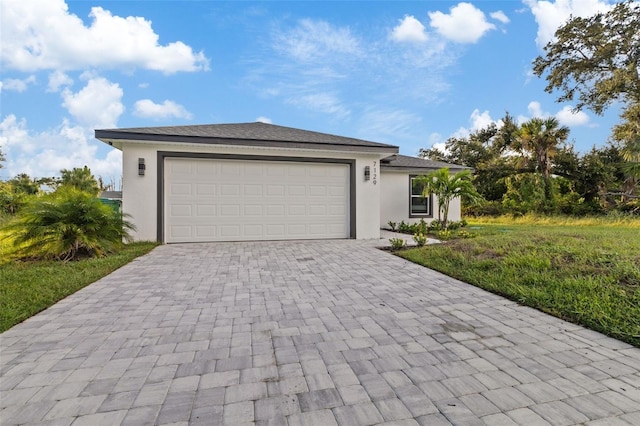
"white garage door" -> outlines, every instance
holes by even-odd
[[[165,162],[164,200],[165,242],[186,242],[273,240],[339,238],[349,238],[349,164],[270,161],[167,158]]]

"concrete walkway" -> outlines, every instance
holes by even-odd
[[[111,425],[194,424],[354,425],[383,423],[401,425],[547,425],[640,425],[640,349],[519,305],[373,248],[378,242],[338,241],[194,244],[162,246],[1,335],[0,424]]]

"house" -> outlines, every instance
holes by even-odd
[[[413,178],[441,167],[462,168],[442,163],[399,155],[397,146],[257,122],[253,123],[129,128],[95,130],[95,137],[123,152],[123,210],[136,226],[135,240],[155,240],[166,243],[340,238],[364,239],[379,238],[381,229],[389,220],[413,222],[421,219],[432,220],[436,198],[423,198],[411,184]],[[452,220],[459,220],[459,201],[455,201],[450,214]]]

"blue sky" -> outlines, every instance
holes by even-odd
[[[87,165],[107,182],[120,183],[121,153],[93,138],[93,129],[100,128],[248,122],[259,121],[398,145],[402,154],[416,155],[419,149],[442,143],[449,137],[468,133],[503,117],[506,110],[521,121],[536,116],[556,116],[571,129],[570,138],[579,152],[605,144],[618,112],[614,106],[602,118],[589,111],[572,114],[570,104],[556,104],[554,95],[544,93],[544,81],[531,75],[531,63],[559,25],[571,15],[586,16],[610,8],[608,0],[502,1],[451,2],[447,1],[208,1],[2,0],[1,6],[0,145],[7,160],[0,172],[2,180],[24,171],[34,177],[58,175],[60,169]]]

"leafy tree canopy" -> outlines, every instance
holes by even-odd
[[[628,0],[617,4],[608,13],[600,13],[588,18],[573,17],[555,32],[556,39],[545,46],[545,56],[538,56],[534,62],[533,72],[539,77],[546,73],[547,86],[545,90],[550,93],[559,89],[563,94],[558,98],[559,102],[577,100],[576,109],[587,107],[600,115],[613,101],[621,101],[627,105],[640,103],[640,3]]]
[[[60,185],[73,187],[85,192],[89,193],[95,196],[101,191],[101,187],[89,168],[86,165],[82,168],[73,168],[72,170],[62,169],[61,174]]]

